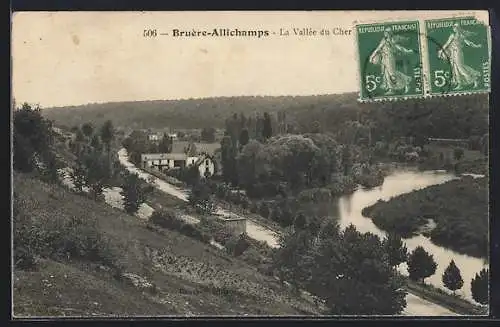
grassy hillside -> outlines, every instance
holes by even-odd
[[[356,93],[314,96],[250,97],[227,97],[200,99],[123,102],[96,104],[59,108],[47,108],[42,111],[44,115],[58,124],[70,127],[91,121],[97,126],[110,118],[116,126],[135,128],[183,128],[224,127],[224,120],[234,113],[243,113],[248,116],[255,112],[271,112],[286,111],[288,122],[297,126],[298,131],[306,132],[310,130],[315,121],[319,122],[323,131],[335,132],[348,120],[366,119],[375,122],[373,129],[374,140],[383,137],[387,139],[395,136],[420,135],[427,137],[468,137],[472,135],[482,135],[488,132],[488,95],[477,95],[419,100],[410,100],[387,103],[358,103]]]
[[[260,274],[255,267],[210,246],[169,230],[156,231],[148,227],[147,222],[126,214],[103,203],[95,202],[85,197],[74,194],[59,186],[46,184],[28,175],[15,173],[14,178],[14,189],[18,197],[17,217],[25,217],[15,219],[16,239],[22,245],[34,249],[38,262],[33,268],[16,268],[14,274],[14,315],[19,316],[75,315],[82,316],[133,315],[249,315],[257,314],[270,315],[317,314],[318,312],[308,299],[297,298],[272,278]],[[137,275],[155,286],[149,287],[144,281],[134,286],[123,276],[128,273]]]

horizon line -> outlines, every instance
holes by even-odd
[[[96,102],[91,102],[78,104],[74,104],[50,106],[42,106],[40,103],[34,102],[23,101],[19,102],[17,100],[13,99],[12,104],[15,100],[16,105],[27,103],[33,105],[38,105],[42,110],[49,109],[60,109],[93,105],[101,105],[117,103],[149,102],[162,101],[189,101],[198,100],[217,99],[240,98],[278,98],[287,97],[291,98],[304,97],[316,97],[337,95],[356,94],[360,93],[356,91],[344,91],[346,92],[333,93],[311,94],[291,95],[293,94],[285,95],[242,95],[220,96],[193,97],[162,99],[157,99],[129,100],[116,101]]]

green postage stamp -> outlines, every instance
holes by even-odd
[[[451,17],[439,19],[425,20],[421,26],[418,21],[398,21],[356,25],[359,68],[360,76],[360,101],[390,100],[431,96],[490,92],[490,50],[491,46],[489,26],[473,17]]]
[[[438,19],[425,21],[425,31],[427,38],[429,90],[430,95],[444,94],[490,92],[490,48],[489,27],[473,17],[460,17],[462,18]]]
[[[392,22],[373,24],[362,24],[356,26],[360,71],[360,100],[379,100],[397,98],[422,97],[424,94],[422,74],[422,59],[420,41],[419,21],[406,21],[404,22]]]

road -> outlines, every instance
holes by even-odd
[[[406,298],[407,302],[407,306],[402,315],[411,316],[457,316],[459,315],[441,306],[423,299],[409,292]],[[257,224],[247,219],[247,233],[251,238],[268,243],[272,247],[277,247],[278,245],[276,233],[263,226]],[[184,201],[188,201],[188,193],[184,190],[174,186],[160,179],[155,178],[155,187],[162,191],[178,198]],[[125,149],[121,149],[118,153],[120,163],[129,171],[138,174],[140,178],[147,180],[151,175],[139,169],[133,164],[129,162],[127,153]],[[217,208],[217,214],[241,217],[241,216],[221,208]],[[194,223],[200,222],[197,218],[185,215],[183,218]]]

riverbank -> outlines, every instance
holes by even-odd
[[[488,308],[473,304],[456,295],[449,294],[440,289],[428,284],[420,284],[407,279],[407,290],[412,293],[422,298],[435,303],[438,303],[442,306],[460,315],[488,315]]]
[[[436,244],[444,246],[460,253],[486,259],[488,255],[488,183],[486,178],[475,178],[466,176],[461,179],[398,196],[386,202],[380,201],[373,205],[363,209],[362,214],[366,217],[371,217],[376,226],[384,230],[397,233],[406,238],[414,236],[431,220],[435,222],[435,227],[425,233]]]

